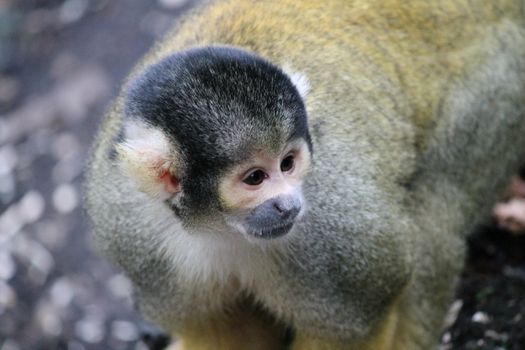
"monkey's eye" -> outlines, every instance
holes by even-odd
[[[249,185],[254,186],[260,185],[264,180],[266,177],[267,179],[267,174],[265,173],[261,170],[256,170],[252,172],[247,176],[247,177],[243,179],[243,182]]]
[[[282,160],[280,167],[282,172],[287,172],[292,170],[294,166],[294,157],[293,155],[289,155]]]

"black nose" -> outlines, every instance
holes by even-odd
[[[301,211],[302,202],[300,196],[291,196],[273,198],[264,202],[255,208],[246,218],[246,226],[247,232],[259,238],[263,238],[268,239],[278,237],[283,235],[290,231],[294,224],[294,221]]]
[[[292,196],[280,197],[270,199],[256,207],[246,219],[247,223],[254,228],[259,229],[265,229],[269,227],[273,227],[292,224],[294,219],[297,217],[301,209],[301,203],[300,199]]]
[[[272,204],[278,216],[283,220],[292,220],[296,218],[300,211],[300,205],[294,201],[287,200],[279,198],[276,198]]]

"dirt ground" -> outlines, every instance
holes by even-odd
[[[88,229],[80,205],[80,187],[83,165],[97,125],[112,96],[116,94],[120,83],[133,64],[147,49],[191,4],[188,0],[0,0],[0,350],[106,349],[145,350],[139,339],[140,317],[133,311],[129,282],[91,249]],[[441,349],[525,349],[525,237],[516,237],[489,224],[469,238],[469,254],[449,320],[449,326],[443,334]]]

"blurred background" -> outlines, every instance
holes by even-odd
[[[91,249],[89,229],[81,207],[82,172],[95,131],[111,99],[117,92],[121,82],[138,58],[193,4],[187,0],[0,0],[0,350],[29,350],[147,349],[140,341],[140,318],[133,308],[129,281]],[[467,265],[443,335],[441,349],[525,349],[525,239],[500,230],[492,224],[479,230],[470,240]]]

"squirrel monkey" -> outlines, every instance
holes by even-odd
[[[178,339],[178,349],[402,350],[430,349],[437,344],[442,319],[453,294],[456,278],[462,267],[465,235],[486,215],[525,154],[525,2],[521,0],[481,1],[452,0],[444,1],[409,0],[271,1],[229,0],[203,5],[160,42],[133,71],[102,125],[87,172],[86,205],[99,247],[132,279],[140,312]]]

